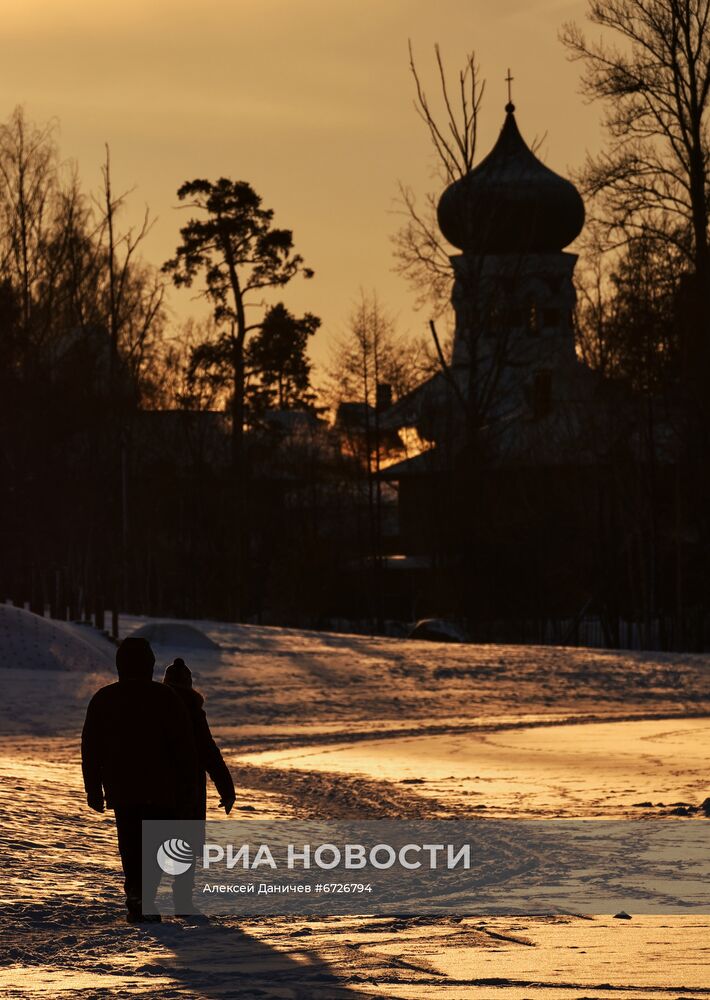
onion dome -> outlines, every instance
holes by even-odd
[[[476,167],[445,190],[438,204],[438,220],[441,231],[448,241],[463,251],[474,254],[544,253],[559,252],[578,236],[584,224],[585,212],[582,198],[574,185],[545,166],[528,147],[521,135],[516,122],[513,103],[506,105],[506,118],[495,146]]]

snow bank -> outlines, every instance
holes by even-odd
[[[0,605],[0,668],[63,671],[90,673],[113,669],[114,649],[110,642],[87,628],[85,637],[82,633],[82,627],[43,618],[26,610],[9,605]]]
[[[172,621],[146,624],[130,634],[134,637],[141,637],[146,639],[153,645],[158,645],[188,649],[219,649],[218,645],[200,629],[193,625]]]

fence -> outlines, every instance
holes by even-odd
[[[34,601],[25,601],[6,598],[4,603],[25,609],[46,618],[62,621],[73,622],[91,626],[117,640],[119,633],[119,627],[118,610],[108,610],[98,605],[93,611],[89,611],[81,601],[70,604],[57,603],[45,604]],[[110,627],[105,627],[108,621]]]

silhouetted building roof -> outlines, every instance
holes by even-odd
[[[585,214],[583,200],[574,185],[545,166],[528,147],[521,135],[516,122],[513,105],[509,103],[505,121],[496,144],[488,155],[464,177],[451,184],[442,194],[438,207],[439,226],[446,239],[460,249],[473,254],[541,253],[559,252],[579,235],[584,223]]]

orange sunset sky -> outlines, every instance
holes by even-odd
[[[432,187],[433,160],[425,129],[415,113],[406,42],[410,37],[429,97],[437,96],[432,43],[439,42],[452,75],[473,48],[487,82],[478,155],[486,154],[502,123],[508,65],[512,68],[519,126],[529,142],[546,134],[540,155],[553,169],[569,174],[600,141],[598,108],[585,105],[579,93],[579,66],[569,63],[557,36],[563,21],[584,19],[586,3],[557,0],[305,0],[102,0],[3,0],[1,22],[0,113],[5,119],[17,103],[24,103],[29,117],[38,123],[57,117],[62,155],[77,160],[84,187],[98,188],[104,142],[110,142],[116,191],[135,187],[126,221],[137,221],[147,203],[158,219],[143,252],[156,265],[172,254],[184,214],[175,210],[177,186],[186,179],[224,175],[249,181],[275,213],[275,224],[294,229],[295,244],[317,275],[310,283],[297,279],[282,294],[292,311],[312,310],[324,320],[311,351],[316,361],[325,357],[329,338],[341,331],[358,288],[375,289],[404,329],[423,334],[428,316],[413,311],[413,295],[392,268],[391,234],[399,225],[393,211],[399,178],[422,192]],[[177,317],[202,310],[185,291],[172,291],[169,302]]]

